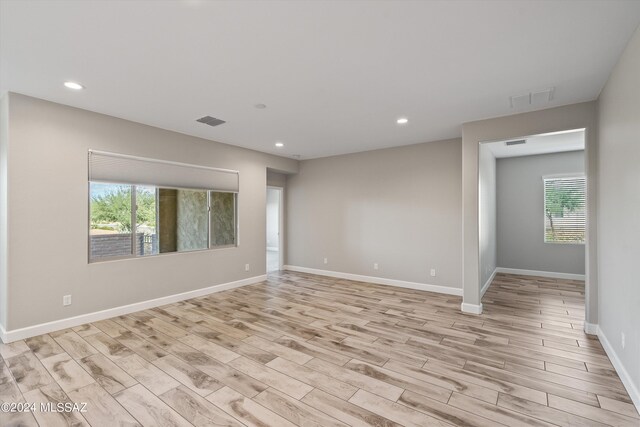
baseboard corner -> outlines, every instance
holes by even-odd
[[[461,310],[463,313],[474,314],[478,315],[482,314],[483,308],[482,304],[474,304],[464,303],[464,301],[461,305]]]
[[[640,390],[638,389],[638,385],[634,384],[633,379],[625,368],[613,347],[600,327],[597,325],[597,335],[605,351],[622,382],[638,412],[640,412]]]
[[[594,324],[586,322],[584,324],[584,331],[586,334],[593,335],[597,335],[598,333],[598,324]]]
[[[0,324],[0,343],[8,343],[7,338],[7,332],[4,327],[4,325]]]

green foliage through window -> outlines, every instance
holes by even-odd
[[[132,232],[132,226],[131,222],[132,218],[131,195],[132,187],[129,185],[120,185],[92,183],[91,208],[91,227],[94,229],[103,229],[107,230],[111,229],[119,232],[128,233]],[[136,198],[138,225],[144,225],[155,228],[155,192],[149,192],[137,191]]]
[[[545,242],[560,243],[584,243],[586,218],[586,183],[584,177],[564,177],[544,179],[545,237]]]

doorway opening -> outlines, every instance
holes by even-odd
[[[267,273],[275,272],[281,270],[283,265],[283,235],[282,231],[283,225],[283,188],[279,187],[272,187],[267,187],[266,208],[266,259]]]
[[[581,324],[585,319],[585,300],[588,296],[588,228],[589,208],[586,183],[589,171],[585,147],[585,128],[482,143],[479,148],[479,233],[481,299],[488,290],[490,299],[512,298],[511,293],[527,293],[525,284],[540,294],[564,292],[563,304],[571,315],[571,324]]]

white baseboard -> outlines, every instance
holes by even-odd
[[[596,324],[589,323],[585,322],[584,325],[584,331],[586,334],[593,335],[597,335],[598,331],[598,325]]]
[[[412,282],[362,275],[310,268],[297,266],[285,265],[283,269],[287,270],[325,276],[372,283],[426,291],[431,292],[460,296],[462,295],[462,289],[450,287]]]
[[[597,326],[597,335],[605,351],[632,400],[639,413],[640,411],[640,392],[638,388],[638,385],[634,384],[632,378],[626,370],[615,351],[599,326]]]
[[[482,298],[488,289],[496,275],[498,271],[497,267],[493,272],[489,279],[486,282],[481,289],[480,299],[481,298],[482,300]]]
[[[72,317],[53,321],[18,329],[6,331],[2,325],[0,325],[0,338],[2,342],[7,343],[59,330],[73,327],[88,323],[93,322],[152,308],[209,294],[232,289],[256,283],[266,280],[267,275],[261,275],[236,281],[212,286],[182,293],[167,296],[117,307],[96,312],[84,314]]]
[[[496,269],[496,273],[501,273],[521,275],[546,277],[573,280],[585,280],[585,274],[575,274],[545,271],[529,270],[498,267]]]
[[[462,303],[461,306],[461,311],[465,313],[474,314],[478,314],[476,315],[482,314],[483,308],[482,304],[481,303],[476,305],[477,304]]]

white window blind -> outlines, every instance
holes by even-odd
[[[194,189],[203,189],[230,192],[239,192],[239,175],[237,171],[173,162],[91,150],[89,154],[89,181],[96,182],[118,183],[155,186],[160,187]]]
[[[564,176],[562,177],[544,177],[544,200],[545,220],[544,241],[548,243],[584,243],[585,239],[586,211],[586,181],[584,176]]]

